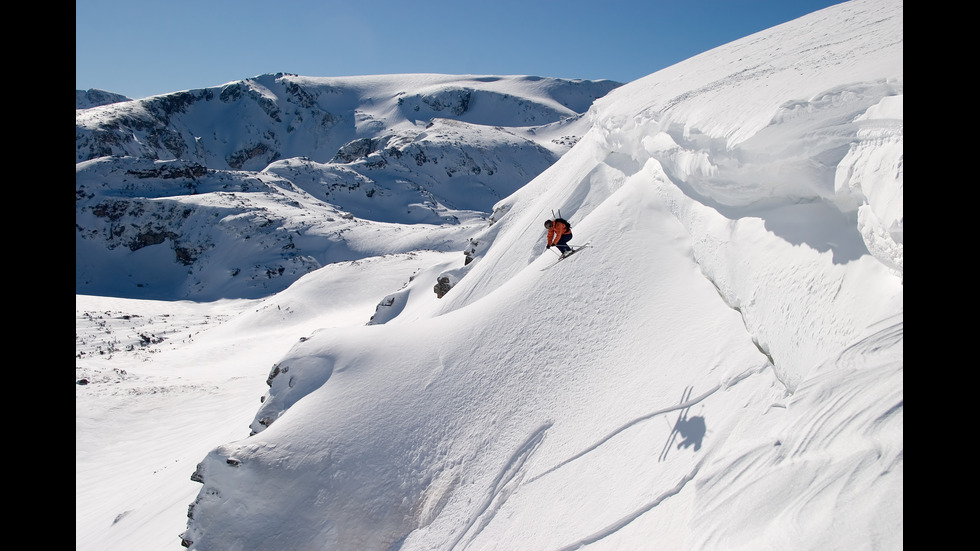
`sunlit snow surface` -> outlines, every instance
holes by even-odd
[[[903,545],[903,88],[903,5],[890,0],[854,0],[740,40],[616,89],[591,107],[591,131],[553,166],[497,205],[489,223],[476,235],[476,260],[464,266],[462,252],[421,251],[325,265],[271,298],[204,303],[131,301],[76,295],[76,373],[92,381],[76,389],[76,549],[174,549],[182,536],[192,549],[536,549],[901,549]],[[557,208],[571,221],[576,242],[593,246],[555,266],[555,252],[545,249],[543,221]],[[441,300],[432,292],[439,274],[456,284]]]

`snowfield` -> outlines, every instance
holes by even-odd
[[[542,172],[479,215],[445,224],[412,224],[381,213],[348,232],[358,257],[325,261],[275,294],[207,300],[152,300],[76,294],[76,380],[76,448],[76,549],[317,550],[616,550],[903,549],[903,3],[895,0],[852,0],[725,45],[613,90],[588,107],[586,130]],[[572,223],[573,243],[592,246],[561,262],[545,247],[543,222],[559,210]],[[295,220],[301,208],[269,202],[264,207],[284,220]],[[278,179],[305,160],[285,159],[268,164]],[[440,299],[433,290],[441,276],[452,286]],[[460,135],[493,140],[486,132],[462,130]],[[448,211],[479,212],[474,204]]]

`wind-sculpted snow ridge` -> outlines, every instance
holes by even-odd
[[[596,102],[591,114],[607,150],[629,156],[640,166],[654,158],[686,194],[733,217],[758,205],[823,201],[851,216],[863,206],[870,212],[860,227],[869,240],[889,240],[892,247],[868,245],[881,261],[901,273],[903,169],[903,12],[901,3],[851,2],[841,8],[851,15],[839,21],[835,12],[824,10],[808,16],[810,26],[834,25],[834,39],[818,45],[809,44],[798,26],[789,24],[736,41],[711,52],[711,65],[698,63],[701,55],[637,81]],[[750,57],[761,51],[779,52],[765,57]],[[737,62],[752,58],[759,63]],[[778,84],[759,86],[760,81]]]
[[[786,354],[811,361],[858,338],[858,333],[891,310],[895,289],[890,285],[870,294],[849,287],[847,274],[872,258],[900,277],[903,269],[903,220],[902,3],[851,2],[839,7],[850,16],[839,20],[839,12],[824,10],[807,17],[807,26],[834,25],[834,40],[814,46],[797,24],[788,24],[740,40],[710,52],[712,64],[699,63],[702,55],[630,84],[597,101],[591,112],[599,157],[628,157],[637,175],[645,171],[672,212],[694,238],[694,253],[702,269],[732,308],[738,308],[762,349],[773,357],[790,389],[803,378]],[[797,275],[789,277],[777,251],[783,247],[805,247],[815,253],[791,269]],[[798,286],[794,294],[766,292],[768,285],[784,286],[791,280]],[[853,319],[853,301],[867,301],[867,317]],[[776,239],[760,241],[754,225]],[[760,55],[779,43],[779,55]],[[832,221],[824,235],[811,231]],[[759,59],[759,63],[736,63],[735,59]],[[826,324],[826,330],[812,330],[812,324]]]

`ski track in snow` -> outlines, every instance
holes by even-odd
[[[535,482],[598,449],[616,436],[642,422],[676,411],[682,411],[674,426],[659,460],[664,461],[678,431],[678,424],[684,417],[689,408],[702,402],[719,390],[730,387],[768,367],[747,370],[726,383],[718,384],[692,399],[693,385],[686,388],[679,404],[654,411],[623,424],[589,447],[524,482],[527,462],[543,440],[552,423],[548,422],[537,429],[512,456],[495,480],[487,497],[481,504],[449,549],[466,549],[490,523],[509,497],[521,487]],[[665,500],[680,493],[688,483],[695,478],[708,456],[705,456],[673,487],[602,529],[558,550],[568,551],[589,545],[613,534],[656,507]]]
[[[656,507],[665,500],[680,493],[684,488],[698,473],[705,460],[703,457],[688,474],[684,476],[676,486],[658,496],[653,500],[639,508],[630,514],[613,523],[601,530],[564,547],[561,548],[557,551],[572,551],[597,542],[615,533],[649,511]]]
[[[476,513],[450,547],[455,550],[460,543],[473,529],[479,523],[475,530],[461,549],[465,549],[470,542],[477,537],[484,528],[488,525],[505,502],[521,484],[525,474],[525,466],[528,460],[543,440],[547,430],[553,425],[549,421],[537,429],[531,435],[514,454],[497,477],[487,498],[481,505]]]

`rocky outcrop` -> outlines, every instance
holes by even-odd
[[[437,298],[442,298],[448,291],[452,289],[452,284],[450,278],[446,276],[442,276],[437,279],[437,284],[434,286],[433,290],[437,296]]]

